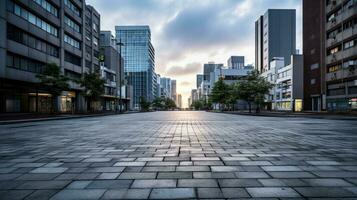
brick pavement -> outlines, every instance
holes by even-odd
[[[158,199],[335,199],[357,199],[357,122],[352,121],[294,118],[277,118],[245,116],[200,112],[154,112],[114,116],[5,125],[0,126],[0,199]]]

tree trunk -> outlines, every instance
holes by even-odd
[[[249,112],[250,114],[251,112],[251,102],[248,102]]]

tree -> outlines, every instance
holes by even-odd
[[[251,104],[254,103],[257,105],[257,110],[255,111],[259,112],[260,111],[260,107],[264,100],[265,95],[269,93],[269,91],[273,86],[274,85],[267,81],[262,77],[261,77],[257,71],[251,71],[253,72],[249,73],[245,80],[241,80],[243,81],[237,83],[233,86],[234,90],[233,94],[234,93],[238,99],[241,99],[247,101],[249,107],[249,111],[251,114]]]
[[[176,108],[176,103],[170,98],[166,98],[165,101],[165,107],[167,110],[171,110]]]
[[[163,110],[164,108],[164,103],[165,103],[163,98],[161,97],[157,97],[153,100],[152,105],[152,107],[156,110]]]
[[[231,89],[230,86],[224,83],[224,79],[222,77],[216,82],[215,83],[210,96],[210,100],[214,103],[219,103],[220,107],[220,110],[223,111],[224,106],[229,98],[231,93]]]
[[[90,73],[85,73],[81,79],[80,82],[81,87],[84,87],[83,95],[86,99],[87,105],[87,109],[93,111],[94,111],[92,104],[94,101],[98,100],[101,95],[104,94],[105,90],[104,84],[105,82],[106,81],[101,78],[99,73],[92,72]]]
[[[141,96],[140,99],[140,107],[141,111],[145,112],[148,111],[149,111],[151,103],[150,102],[146,100],[146,98]]]
[[[51,93],[51,102],[52,100],[51,112],[58,112],[58,96],[60,96],[63,90],[64,91],[69,90],[69,86],[68,82],[70,79],[62,74],[62,73],[59,66],[58,66],[54,63],[50,63],[45,66],[43,73],[40,74],[36,74],[36,79],[37,77],[40,81],[40,85],[47,90],[50,95]]]

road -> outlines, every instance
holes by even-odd
[[[357,121],[351,121],[301,118],[258,117],[201,112],[180,111],[175,112],[155,112],[87,118],[4,125],[0,126],[0,199],[168,199],[204,199],[209,198],[224,199],[245,198],[296,199],[313,198],[330,199],[357,197]]]

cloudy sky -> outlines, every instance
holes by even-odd
[[[297,48],[301,50],[301,19],[302,15],[301,8],[301,0],[86,0],[87,3],[94,6],[101,13],[101,30],[113,30],[116,25],[149,25],[152,33],[152,41],[155,51],[156,72],[164,76],[170,77],[177,80],[177,91],[183,95],[183,104],[187,107],[187,98],[189,97],[191,89],[196,87],[196,74],[203,72],[202,65],[211,61],[226,64],[228,58],[232,55],[242,55],[246,57],[246,64],[254,64],[254,21],[269,8],[288,8],[297,10]]]

